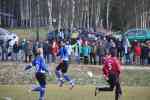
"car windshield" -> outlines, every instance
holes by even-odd
[[[136,31],[137,33],[136,29],[135,31],[130,31],[126,33],[130,36],[133,35],[136,35]]]
[[[144,30],[137,30],[137,35],[145,35],[146,33],[146,31]]]
[[[0,28],[0,35],[3,35],[11,33],[7,31],[7,30]]]
[[[146,31],[144,30],[135,30],[131,31],[127,32],[127,33],[129,36],[138,35],[145,35],[146,33]]]

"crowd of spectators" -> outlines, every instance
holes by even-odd
[[[60,34],[59,37],[61,38],[54,38],[50,40],[46,40],[36,41],[23,39],[18,41],[13,45],[10,45],[9,41],[0,43],[0,60],[3,61],[15,61],[18,63],[24,62],[28,63],[31,62],[36,53],[36,49],[39,48],[43,48],[43,56],[45,59],[47,64],[48,63],[56,63],[58,59],[57,54],[59,50],[60,44],[63,41],[65,43],[65,47],[67,48],[69,56],[70,56],[70,63],[74,63],[74,62],[78,64],[82,63],[87,64],[102,64],[103,60],[103,59],[108,52],[114,52],[124,65],[125,64],[130,64],[145,65],[150,64],[150,43],[148,42],[141,42],[134,40],[136,41],[131,42],[126,38],[128,37],[119,38],[115,38],[111,36],[101,36],[99,37],[95,40],[90,40],[79,37],[75,40],[74,41],[70,38],[65,38],[64,35]]]

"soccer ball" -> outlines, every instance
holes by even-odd
[[[93,73],[91,71],[87,71],[87,75],[92,78],[93,77]]]

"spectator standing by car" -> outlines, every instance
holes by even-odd
[[[150,42],[148,45],[148,64],[150,64]]]
[[[148,51],[149,53],[148,49],[150,49],[147,47],[149,46],[144,43],[142,43],[141,46],[141,51],[142,49],[141,54],[141,64],[147,65],[148,63]]]
[[[1,51],[2,61],[5,61],[7,58],[7,51],[6,42],[4,41],[2,41],[2,46],[1,47],[2,53]]]
[[[141,48],[140,43],[136,43],[138,44],[134,47],[134,52],[135,60],[135,64],[138,64],[139,65],[141,61],[140,62],[141,54]]]
[[[19,54],[18,56],[20,48],[19,43],[17,40],[13,46],[13,56],[14,54],[13,58],[15,58],[12,60],[18,61],[18,58]]]
[[[33,50],[33,45],[31,41],[27,41],[27,44],[25,58],[25,62],[32,62]]]
[[[20,60],[24,61],[25,57],[25,52],[27,44],[26,40],[24,38],[20,43],[20,53],[19,53],[21,57],[20,56]]]

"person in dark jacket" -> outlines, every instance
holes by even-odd
[[[147,65],[148,63],[148,54],[149,50],[148,46],[144,43],[142,43],[141,46],[142,50],[141,59],[141,64]]]
[[[45,59],[46,63],[49,63],[50,59],[49,60],[50,54],[50,47],[48,41],[45,41],[43,44],[43,55]]]
[[[98,44],[97,49],[97,54],[99,58],[99,64],[101,65],[103,61],[104,55],[105,57],[106,52],[104,44],[102,44],[101,40]]]
[[[94,44],[91,44],[90,48],[91,48],[90,56],[90,60],[91,64],[95,64],[96,66],[96,55],[97,47],[96,43],[92,43]]]
[[[31,41],[27,41],[27,45],[25,55],[25,62],[32,62],[33,50],[33,43],[32,45]],[[35,52],[36,54],[36,51]]]
[[[18,56],[20,48],[19,42],[17,40],[13,46],[13,50],[15,61],[18,61]]]

